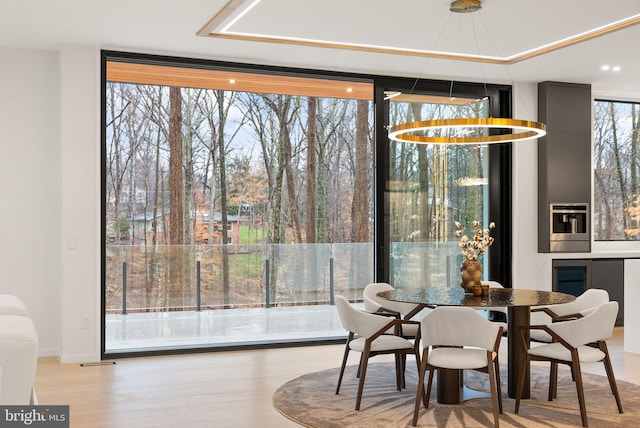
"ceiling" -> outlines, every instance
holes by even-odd
[[[91,44],[104,49],[152,53],[241,62],[400,76],[499,83],[554,81],[590,83],[596,96],[640,101],[640,56],[636,53],[640,38],[640,0],[483,0],[481,11],[472,13],[449,12],[450,0],[326,0],[313,2],[297,0],[261,0],[228,27],[230,21],[253,4],[254,0],[190,0],[186,2],[171,0],[0,0],[0,47],[57,51],[63,44]],[[602,65],[619,66],[621,71],[602,71]]]

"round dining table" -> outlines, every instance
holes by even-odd
[[[525,381],[521,398],[530,398],[530,365],[525,363],[524,355],[525,349],[523,341],[529,342],[529,331],[519,327],[530,324],[530,307],[535,306],[550,305],[566,303],[576,300],[574,295],[557,292],[515,288],[490,288],[487,296],[475,296],[471,294],[466,294],[461,287],[424,287],[422,288],[403,288],[377,293],[380,298],[394,301],[417,304],[416,310],[405,316],[410,318],[426,307],[449,306],[465,306],[480,310],[501,307],[507,307],[508,339],[508,397],[516,398],[518,376],[523,369],[525,373]],[[437,397],[439,403],[448,404],[457,404],[468,398],[465,394],[461,370],[438,370]],[[525,332],[523,337],[521,330]]]

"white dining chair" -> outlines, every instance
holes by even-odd
[[[595,310],[595,308],[610,300],[608,292],[603,289],[592,288],[586,290],[572,302],[554,305],[541,306],[532,308],[530,314],[530,325],[543,325],[582,317]],[[547,343],[552,342],[552,337],[545,331],[541,329],[535,329],[530,332],[530,339],[537,342]]]
[[[399,336],[400,326],[419,323],[413,321],[384,317],[356,309],[344,296],[336,295],[335,300],[336,307],[343,328],[348,331],[348,335],[336,390],[337,395],[339,392],[350,350],[363,353],[359,367],[359,382],[355,409],[359,411],[369,358],[382,354],[394,354],[396,365],[396,385],[399,392],[402,388],[404,375],[404,357],[408,354],[415,354],[416,364],[419,365],[419,346],[420,332],[417,333],[415,343]],[[398,335],[386,334],[390,329],[395,329]]]
[[[363,289],[363,299],[366,310],[370,312],[384,315],[395,316],[401,319],[411,319],[418,321],[428,313],[432,309],[426,308],[420,310],[420,305],[409,303],[387,300],[377,296],[377,292],[392,291],[396,289],[389,284],[378,282],[379,283],[370,283]],[[419,327],[419,323],[402,325],[401,335],[406,338],[415,338]]]
[[[618,302],[610,301],[599,306],[582,318],[542,325],[522,326],[521,331],[524,337],[526,330],[543,330],[552,337],[554,342],[532,347],[524,340],[526,365],[533,361],[546,361],[551,363],[548,399],[550,401],[557,397],[557,376],[558,364],[566,364],[570,366],[572,375],[575,382],[583,427],[588,427],[588,422],[583,385],[580,364],[590,362],[603,362],[607,375],[611,391],[615,398],[619,413],[623,413],[622,406],[606,343],[607,339],[612,335],[619,308]],[[522,391],[525,375],[523,371],[518,382],[515,407],[515,413],[519,413]]]
[[[502,413],[502,401],[499,370],[498,352],[502,334],[502,327],[489,321],[477,311],[468,307],[441,306],[435,309],[421,321],[421,325],[423,353],[420,366],[414,413],[412,425],[416,427],[421,400],[428,409],[434,370],[439,369],[470,370],[478,370],[488,373],[495,427],[499,427],[499,413]],[[424,380],[427,370],[429,375],[425,393]]]

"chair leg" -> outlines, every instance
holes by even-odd
[[[427,355],[425,354],[422,361],[419,365],[418,374],[418,384],[416,392],[416,396],[414,412],[412,426],[416,426],[420,407],[420,401],[424,399],[425,394],[424,387],[424,378],[426,373],[427,359]]]
[[[500,369],[499,362],[497,354],[496,357],[494,361],[494,367],[496,382],[498,402],[499,413],[503,415],[503,405],[500,374]]]
[[[358,367],[357,369],[356,376],[358,378],[360,378],[361,372],[362,362],[364,358],[364,356],[361,352],[361,354]]]
[[[599,343],[599,348],[605,353],[605,357],[603,361],[609,382],[612,393],[614,395],[619,413],[623,413],[623,411],[619,393],[617,388],[617,384],[615,378],[606,343],[603,341]]]
[[[400,352],[395,352],[394,355],[395,363],[396,385],[398,391],[401,391],[402,387],[403,368],[402,367],[402,356]]]
[[[427,388],[426,395],[425,395],[423,400],[424,402],[425,408],[428,408],[428,404],[429,404],[432,385],[433,378],[435,370],[435,369],[431,368],[429,371],[429,375]],[[438,382],[440,382],[440,379],[438,379]]]
[[[361,375],[359,381],[358,391],[357,396],[355,410],[359,410],[362,397],[362,395],[366,374],[368,362],[370,351],[370,343],[367,342],[363,354],[363,358],[361,368]]]
[[[553,401],[553,399],[557,398],[557,385],[558,367],[558,363],[554,362],[551,362],[550,369],[549,389],[548,396],[548,401]]]
[[[488,361],[487,368],[489,377],[491,397],[494,420],[494,424],[496,428],[500,427],[499,426],[499,422],[498,401],[496,383],[496,375],[493,362],[491,361],[491,357],[490,352],[488,356]]]
[[[514,413],[518,414],[519,410],[522,393],[523,388],[525,379],[526,371],[521,369],[520,377],[518,381],[515,406]],[[523,368],[529,363],[529,358],[527,353],[523,357],[523,362],[521,366]]]
[[[583,426],[588,428],[588,424],[586,408],[584,392],[582,378],[580,365],[577,348],[572,351],[572,371],[574,374],[581,416]]]
[[[347,342],[343,358],[340,372],[337,386],[335,394],[339,394],[339,392],[344,373],[349,353],[349,342]]]
[[[402,381],[401,388],[406,388],[406,379],[405,375],[406,369],[406,364],[407,354],[405,353],[403,353],[402,358],[402,375],[401,379]]]

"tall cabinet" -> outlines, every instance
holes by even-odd
[[[538,251],[542,253],[557,252],[590,252],[590,228],[588,224],[583,225],[586,235],[574,236],[570,233],[553,234],[552,208],[587,207],[586,219],[590,218],[591,176],[592,98],[590,85],[547,81],[538,84],[538,120],[546,124],[548,134],[538,140]],[[564,221],[567,224],[555,224],[564,232],[571,232],[572,217],[563,215],[558,218],[560,222]]]

